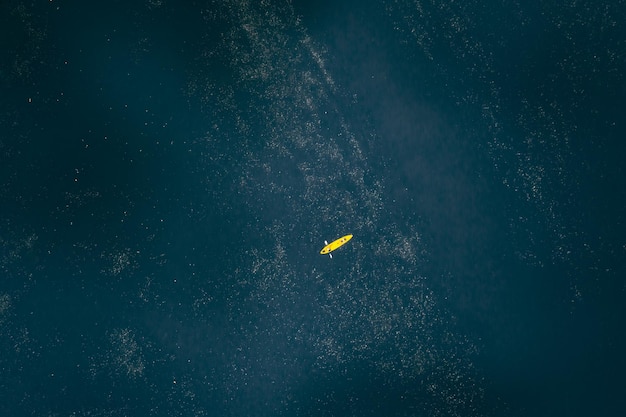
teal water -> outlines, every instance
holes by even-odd
[[[624,334],[624,147],[620,105],[624,97],[624,6],[602,2],[540,5],[390,1],[371,6],[353,2],[193,2],[183,5],[149,1],[130,6],[120,1],[101,5],[8,3],[2,6],[4,47],[1,60],[0,221],[0,359],[1,415],[140,416],[150,415],[319,416],[619,415],[623,410]],[[324,242],[352,232],[354,238],[331,259],[318,254]]]

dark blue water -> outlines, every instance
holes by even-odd
[[[334,416],[361,415],[620,415],[626,407],[623,399],[625,291],[623,127],[619,109],[624,97],[624,6],[617,4],[533,5],[432,2],[251,4],[237,1],[179,4],[151,1],[139,5],[3,4],[3,49],[0,71],[1,174],[0,271],[1,390],[3,415],[125,416],[130,415]],[[331,259],[317,255],[324,242],[348,233],[356,236]]]

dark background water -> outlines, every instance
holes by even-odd
[[[624,412],[624,254],[624,127],[621,119],[626,55],[623,2],[525,5],[512,2],[269,3],[257,5],[242,1],[173,3],[156,1],[99,5],[52,2],[37,5],[13,0],[2,5],[1,126],[0,318],[2,415],[526,415],[617,415]],[[323,242],[351,232],[356,237],[331,260],[317,255]]]

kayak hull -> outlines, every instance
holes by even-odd
[[[353,236],[354,235],[350,234],[342,237],[326,245],[319,253],[323,255],[328,254],[342,246],[350,240]]]

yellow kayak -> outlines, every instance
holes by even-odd
[[[320,252],[322,255],[329,254],[331,258],[332,258],[332,254],[330,254],[330,253],[343,245],[349,241],[353,236],[354,235],[350,234],[342,237],[330,243],[329,243],[325,241],[326,245]]]

